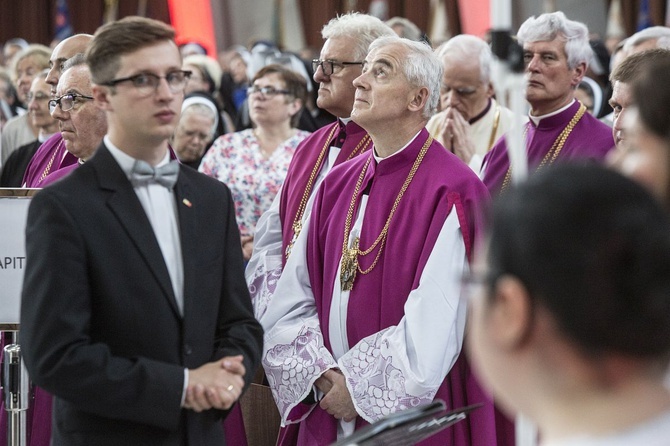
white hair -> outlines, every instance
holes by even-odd
[[[517,34],[517,38],[520,44],[542,41],[550,41],[559,38],[565,41],[565,51],[567,58],[568,68],[573,69],[581,63],[585,64],[587,68],[592,57],[593,51],[589,43],[588,28],[583,23],[567,19],[563,12],[557,12],[541,14],[539,17],[530,17],[520,27]]]
[[[644,29],[634,34],[627,39],[623,49],[628,52],[629,52],[635,47],[649,40],[657,39],[656,47],[665,49],[670,48],[670,28],[663,26],[652,26]]]
[[[492,52],[488,44],[482,39],[473,35],[462,34],[453,37],[439,46],[435,51],[438,58],[443,61],[446,56],[464,62],[470,60],[474,57],[478,57],[480,72],[480,79],[483,84],[489,84],[491,74]]]
[[[413,40],[418,41],[422,40],[422,35],[421,31],[416,24],[405,18],[396,16],[390,19],[385,22],[388,26],[392,28],[398,26],[402,28],[402,33],[398,36]]]
[[[355,47],[352,49],[354,61],[362,61],[367,53],[369,45],[376,39],[383,36],[396,36],[395,32],[387,25],[379,19],[370,15],[355,12],[351,12],[332,19],[324,26],[321,33],[324,40],[326,39],[340,37],[353,37],[358,41]]]
[[[428,89],[429,95],[423,110],[423,117],[429,119],[436,111],[439,103],[440,95],[440,87],[443,74],[443,66],[429,45],[423,42],[414,41],[393,35],[378,38],[370,45],[369,52],[389,45],[398,44],[404,47],[407,51],[406,57],[402,61],[401,69],[409,82],[416,87],[424,87]]]

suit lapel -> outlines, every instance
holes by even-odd
[[[95,156],[89,162],[97,172],[101,189],[111,192],[108,197],[107,204],[122,226],[144,259],[153,276],[156,280],[177,317],[181,317],[174,294],[166,264],[149,220],[130,182],[116,161],[103,144],[98,150]]]

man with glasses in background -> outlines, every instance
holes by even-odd
[[[57,98],[49,101],[49,109],[52,117],[58,120],[61,134],[67,151],[78,160],[78,162],[61,168],[45,176],[41,181],[41,188],[67,175],[93,155],[100,144],[107,130],[107,120],[104,111],[96,106],[93,101],[90,71],[85,62],[84,54],[79,54],[66,62],[57,89]]]
[[[317,105],[338,118],[336,122],[318,130],[301,142],[294,155],[281,191],[270,208],[257,223],[253,253],[246,269],[246,277],[253,301],[255,315],[261,318],[273,294],[275,285],[296,239],[310,214],[315,192],[329,171],[335,166],[369,149],[372,144],[365,130],[350,119],[356,89],[352,81],[361,74],[362,66],[370,44],[378,37],[396,35],[391,28],[375,17],[358,13],[349,13],[333,19],[322,28],[322,36],[325,40],[319,60],[313,60],[314,80],[319,83]]]
[[[22,183],[23,187],[35,188],[44,186],[41,183],[46,176],[60,169],[77,163],[77,158],[67,151],[62,135],[58,132],[43,143],[28,164]],[[52,52],[49,61],[49,71],[45,80],[51,87],[52,100],[56,97],[56,89],[66,61],[78,54],[84,53],[93,36],[88,34],[78,34],[64,40],[57,45]]]
[[[259,363],[263,331],[253,315],[244,279],[241,248],[230,193],[225,185],[171,161],[168,143],[178,120],[188,73],[181,70],[181,57],[174,41],[174,29],[151,19],[132,17],[101,26],[89,47],[86,60],[93,80],[92,97],[107,116],[108,131],[94,156],[64,179],[36,194],[30,206],[26,235],[27,258],[21,315],[22,343],[27,368],[35,383],[54,395],[54,418],[52,438],[53,445],[221,445],[224,440],[220,421],[242,393]],[[56,106],[69,106],[62,96]]]

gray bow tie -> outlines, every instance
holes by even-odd
[[[134,185],[142,185],[150,183],[157,183],[162,185],[171,190],[172,190],[177,181],[179,170],[179,163],[176,161],[172,161],[165,165],[155,168],[146,162],[140,160],[136,160],[131,171],[131,180]]]

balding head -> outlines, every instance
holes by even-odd
[[[51,87],[51,94],[55,95],[57,85],[63,70],[63,65],[67,60],[80,53],[85,53],[87,47],[93,36],[89,34],[78,34],[61,41],[53,50],[50,59],[49,66],[50,66],[46,81]]]

